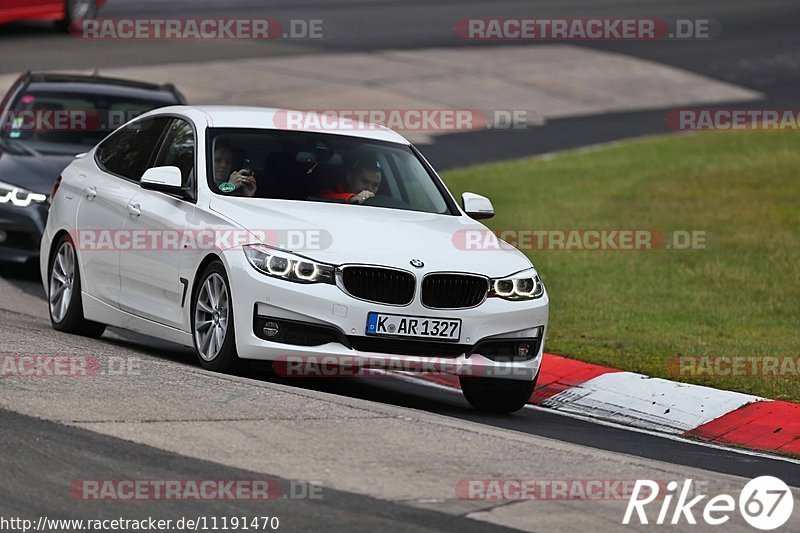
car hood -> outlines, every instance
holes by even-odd
[[[236,224],[260,235],[268,235],[267,244],[277,245],[318,261],[336,265],[348,263],[375,264],[422,272],[439,271],[473,272],[493,277],[502,277],[530,267],[531,263],[524,254],[510,247],[476,250],[465,250],[463,234],[467,231],[488,232],[485,226],[465,216],[451,216],[385,208],[284,200],[233,199],[219,197],[211,199],[210,208]],[[420,259],[425,266],[418,270],[410,266],[411,259]],[[319,247],[313,244],[314,235],[319,235]],[[293,236],[287,236],[287,230],[292,230]]]
[[[71,155],[31,155],[23,154],[19,155],[4,151],[0,151],[0,181],[20,187],[36,193],[50,194],[54,183],[61,172],[75,157]]]

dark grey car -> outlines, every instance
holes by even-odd
[[[23,262],[38,256],[40,239],[47,217],[49,196],[60,173],[77,155],[88,150],[122,124],[149,110],[170,105],[186,103],[184,96],[171,84],[159,85],[104,77],[26,72],[17,79],[0,104],[0,261]]]

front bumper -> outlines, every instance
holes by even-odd
[[[294,283],[265,276],[251,267],[240,247],[226,251],[223,255],[230,281],[237,349],[240,358],[273,361],[317,360],[321,357],[336,358],[350,363],[361,362],[367,366],[408,370],[439,368],[445,373],[493,377],[532,381],[538,372],[546,336],[549,304],[547,294],[533,301],[508,301],[492,297],[473,309],[437,310],[423,307],[419,300],[419,281],[427,271],[417,272],[418,284],[415,299],[407,306],[394,306],[368,302],[353,298],[334,285]],[[368,312],[378,312],[438,318],[458,318],[462,320],[461,336],[456,350],[448,343],[438,343],[446,355],[440,356],[426,344],[425,355],[419,355],[418,345],[405,339],[393,339],[371,342],[376,338],[365,334]],[[316,346],[307,346],[270,341],[255,335],[255,325],[263,323],[264,317],[326,327],[337,332],[339,338]],[[505,362],[476,353],[474,347],[491,339],[534,340],[535,351],[524,361]],[[391,343],[392,349],[381,349]]]
[[[47,219],[49,206],[45,204],[32,204],[26,207],[19,207],[3,202],[0,206],[0,260],[5,261],[21,263],[39,256],[41,238]]]

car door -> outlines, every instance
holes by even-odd
[[[140,120],[122,128],[102,142],[95,153],[95,164],[87,166],[89,170],[81,171],[75,180],[75,187],[81,196],[76,218],[76,237],[84,292],[107,304],[118,306],[121,285],[119,268],[122,249],[127,243],[122,234],[132,199],[140,190],[138,182],[150,161],[168,123],[168,118],[157,117]]]
[[[172,194],[140,188],[130,202],[134,208],[125,217],[125,233],[140,241],[143,249],[121,254],[120,261],[121,295],[120,299],[121,309],[171,327],[180,327],[181,307],[185,304],[188,281],[180,278],[181,261],[184,254],[181,243],[183,234],[194,211],[194,204],[190,201]],[[191,123],[185,119],[173,118],[167,128],[163,141],[151,166],[176,166],[181,170],[184,187],[194,190],[194,177],[196,136]]]

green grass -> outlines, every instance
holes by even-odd
[[[800,132],[708,132],[639,140],[589,151],[565,152],[549,158],[533,158],[467,168],[446,173],[444,177],[453,194],[470,191],[491,197],[497,214],[487,225],[493,229],[642,229],[706,231],[707,248],[703,250],[598,251],[557,250],[526,251],[541,274],[551,297],[548,352],[641,373],[800,402],[800,369],[785,368],[780,376],[677,376],[668,363],[675,355],[718,356],[800,356]]]

